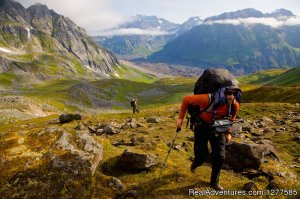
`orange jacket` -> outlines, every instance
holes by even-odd
[[[207,94],[199,94],[197,95],[191,95],[184,97],[182,103],[180,113],[179,115],[179,119],[183,119],[185,115],[188,105],[199,105],[201,110],[205,109],[209,104],[210,102],[209,95]],[[228,106],[226,103],[225,105],[221,105],[217,107],[216,112],[216,116],[215,114],[216,119],[223,119],[227,116]],[[200,118],[206,122],[208,123],[212,122],[213,118],[213,113],[212,115],[213,110],[212,110],[209,112],[203,111],[205,112],[200,113]],[[234,101],[234,112],[233,112],[231,120],[234,121],[236,117],[238,109],[239,109],[239,104],[235,99]]]

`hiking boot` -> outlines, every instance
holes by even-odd
[[[214,185],[211,184],[210,186],[215,190],[218,191],[222,191],[223,189],[223,188],[220,184]]]
[[[190,171],[193,173],[195,173],[196,168],[200,166],[200,165],[193,161],[190,167]]]

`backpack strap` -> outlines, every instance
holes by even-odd
[[[228,106],[227,114],[226,118],[228,119],[232,119],[231,118],[235,110],[234,101],[229,105],[231,106]],[[218,102],[216,102],[213,107],[213,114],[212,112],[213,116],[213,121],[215,121],[216,117],[216,110],[218,106],[220,103]]]
[[[235,110],[234,101],[233,101],[229,107],[228,105],[228,109],[227,118],[230,119],[231,119],[233,114]]]
[[[208,95],[210,103],[208,105],[205,109],[201,110],[200,110],[199,114],[203,112],[205,112],[209,111],[210,108],[211,110],[214,100],[214,95],[209,93]]]

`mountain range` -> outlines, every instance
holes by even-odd
[[[290,11],[283,9],[279,9],[271,13],[264,13],[251,8],[221,14],[204,19],[197,17],[192,17],[182,24],[176,24],[155,16],[136,15],[131,22],[119,26],[112,30],[111,33],[121,30],[128,30],[130,34],[128,35],[90,37],[84,29],[78,26],[68,18],[61,15],[41,4],[36,4],[26,9],[19,3],[12,0],[0,0],[0,7],[0,80],[12,82],[19,80],[25,80],[22,82],[37,82],[55,78],[107,78],[118,75],[120,63],[115,56],[140,62],[154,64],[181,65],[197,67],[201,69],[209,67],[224,67],[237,74],[249,73],[259,70],[271,68],[293,67],[300,65],[300,25],[296,21],[300,19]]]
[[[58,14],[53,10],[48,9],[47,6],[38,3],[26,9],[19,3],[11,0],[0,0],[0,53],[0,70],[2,79],[6,76],[12,75],[19,79],[25,79],[26,81],[37,80],[42,80],[60,77],[65,77],[69,78],[78,77],[83,77],[88,78],[93,77],[106,78],[115,72],[116,67],[120,64],[112,53],[94,42],[83,28],[79,27],[72,21],[68,18]]]
[[[298,35],[300,35],[300,23],[294,23],[300,19],[290,11],[281,8],[270,13],[263,13],[252,8],[245,9],[232,12],[228,12],[215,16],[209,17],[203,20],[199,18],[191,18],[166,35],[154,36],[137,35],[127,36],[117,36],[102,38],[101,44],[109,49],[117,55],[123,58],[133,59],[144,62],[157,63],[175,64],[191,66],[203,68],[212,67],[224,67],[236,73],[250,73],[259,70],[271,68],[279,68],[300,65],[300,40]],[[151,40],[151,44],[157,44],[151,46],[147,40]],[[187,23],[193,19],[194,23]],[[139,18],[139,23],[143,19]]]
[[[193,27],[203,22],[203,20],[199,17],[192,17],[182,24],[178,24],[170,22],[167,20],[154,16],[136,15],[133,20],[120,26],[110,31],[115,32],[118,30],[131,30],[131,32],[121,35],[102,36],[98,36],[92,37],[96,42],[111,50],[116,56],[121,58],[130,59],[145,57],[149,55],[162,49],[164,45],[173,39],[184,33]],[[140,31],[137,34],[138,29]]]

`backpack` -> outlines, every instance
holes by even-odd
[[[230,86],[238,86],[238,82],[234,77],[228,70],[219,68],[217,69],[210,68],[212,69],[205,69],[203,73],[196,82],[193,90],[194,94],[196,94],[215,93],[216,92],[223,87]]]
[[[213,116],[213,121],[214,119],[216,114],[216,110],[218,106],[223,105],[226,103],[226,99],[224,94],[226,87],[223,87],[213,94],[208,94],[209,96],[210,101],[208,105],[203,109],[201,110],[200,106],[198,105],[188,105],[187,112],[188,112],[187,119],[187,124],[186,129],[190,124],[190,129],[193,131],[196,125],[200,125],[202,123],[202,119],[200,118],[200,114],[203,112],[212,112]],[[232,103],[229,107],[228,109],[227,118],[231,118],[235,110],[234,108],[234,104]]]
[[[190,129],[193,130],[195,125],[199,125],[201,123],[201,119],[199,116],[203,111],[209,112],[213,109],[213,114],[215,114],[217,107],[222,104],[226,104],[225,92],[226,88],[231,87],[238,87],[238,81],[234,77],[228,70],[224,69],[205,69],[203,73],[199,78],[195,84],[194,90],[194,94],[210,94],[210,102],[208,106],[201,111],[199,106],[189,105],[188,108],[187,127],[190,121]],[[234,112],[234,108],[233,103],[229,108],[228,113],[228,118]],[[237,92],[236,100],[241,104],[241,91]]]
[[[131,107],[134,107],[135,105],[135,100],[131,100],[130,103]]]

